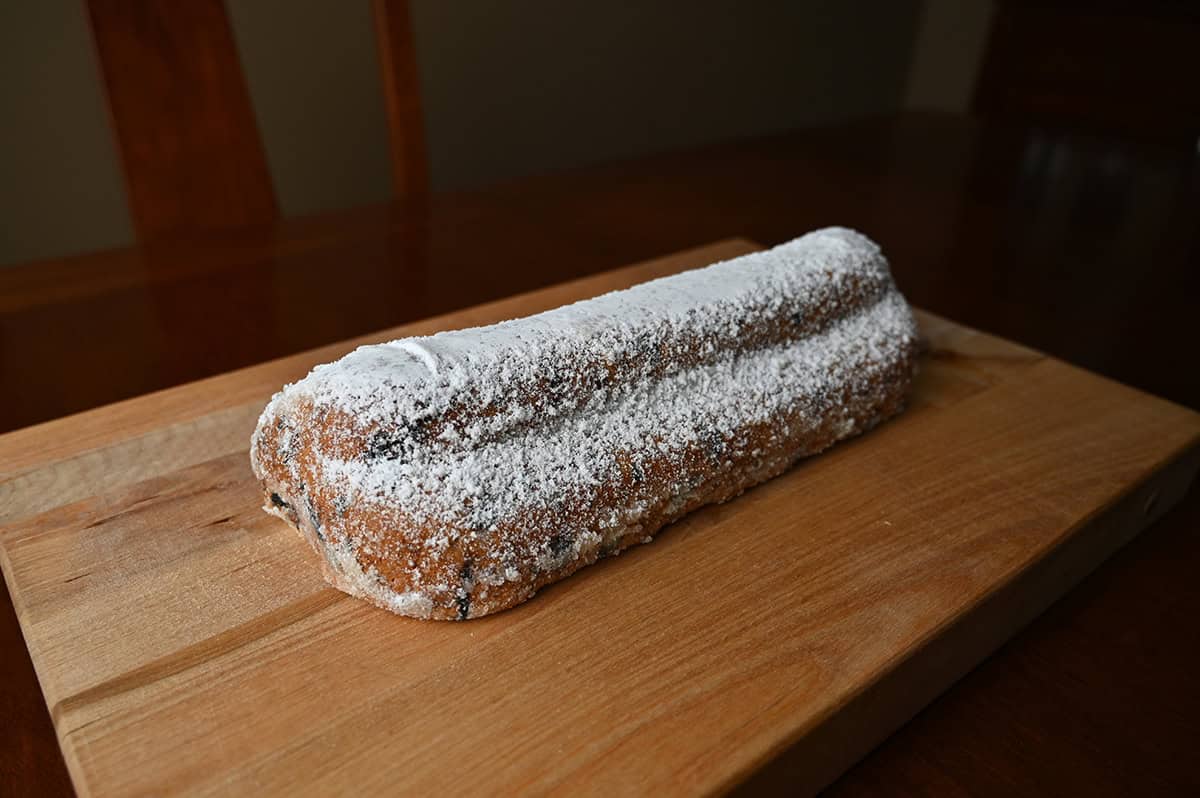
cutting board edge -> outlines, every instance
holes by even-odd
[[[815,794],[835,780],[1061,599],[1103,564],[1184,499],[1200,472],[1200,433],[1109,503],[1068,530],[1054,549],[929,635],[908,657],[899,659],[813,727],[800,731],[730,777],[716,792],[747,796],[787,788],[791,794]],[[869,736],[860,734],[863,728],[873,729]],[[854,740],[856,730],[862,739]]]
[[[51,703],[44,680],[48,671],[42,663],[38,648],[29,635],[29,624],[19,603],[19,594],[15,587],[15,577],[6,547],[0,542],[0,575],[11,602],[14,615],[33,668],[39,691],[67,769],[74,789],[77,795],[83,796],[92,794],[83,778],[83,774],[74,761],[74,754],[63,735],[51,711]]]

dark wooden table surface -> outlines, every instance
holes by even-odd
[[[371,207],[284,223],[272,228],[0,269],[0,432],[429,315],[734,235],[774,244],[828,223],[857,227],[880,241],[908,298],[931,311],[1024,343],[1192,407],[1200,409],[1200,158],[1193,147],[1170,148],[1048,130],[998,127],[948,115],[909,114],[515,181],[476,191],[436,195],[423,204]],[[1200,794],[1200,773],[1190,761],[1200,742],[1200,689],[1195,684],[1200,612],[1200,489],[830,787],[835,794]],[[69,794],[69,781],[6,591],[0,614],[0,794]],[[755,784],[786,784],[787,755]]]

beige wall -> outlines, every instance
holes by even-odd
[[[390,196],[391,184],[386,121],[371,9],[367,0],[225,0],[282,212],[290,216],[384,201]]]
[[[433,182],[437,188],[458,188],[515,176],[896,110],[914,92],[908,78],[911,49],[920,19],[919,0],[807,0],[743,3],[708,0],[613,4],[543,0],[412,0]],[[131,230],[81,0],[0,4],[0,114],[0,264],[120,245],[131,240]],[[386,135],[370,10],[366,0],[228,0],[230,15],[282,209],[290,216],[385,200],[389,192]]]
[[[936,110],[963,113],[968,112],[995,12],[995,0],[924,0],[909,76],[905,100],[906,108]]]
[[[417,0],[413,4],[434,179],[441,186],[452,186],[798,127],[807,124],[883,112],[900,106],[919,4],[873,0],[807,0],[803,2],[736,2],[707,0],[637,3],[602,3],[511,0],[460,2]]]
[[[81,0],[46,0],[42,2],[0,2],[0,265],[68,253],[116,246],[131,240],[132,232],[100,82],[95,71],[90,32]]]

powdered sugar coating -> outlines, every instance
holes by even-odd
[[[284,503],[323,551],[335,585],[398,612],[426,617],[457,600],[462,618],[488,612],[488,588],[519,580],[534,582],[623,545],[652,519],[668,518],[702,498],[720,501],[838,439],[860,432],[894,411],[910,376],[917,328],[876,244],[854,231],[830,227],[774,248],[518,320],[363,347],[282,390],[264,411],[251,449],[255,473],[272,488],[288,491]],[[748,475],[709,496],[730,468]]]

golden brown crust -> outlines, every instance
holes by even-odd
[[[811,234],[779,248],[502,325],[367,347],[283,390],[264,411],[252,443],[251,459],[269,510],[297,528],[321,556],[325,577],[338,588],[395,612],[422,618],[466,619],[508,608],[595,560],[648,540],[664,526],[702,505],[723,502],[848,436],[859,434],[900,411],[914,371],[916,326],[875,244],[851,231],[832,229]]]
[[[384,531],[380,550],[391,552],[389,557],[359,551],[356,558],[363,571],[374,572],[387,589],[400,595],[420,590],[431,599],[426,618],[442,620],[462,620],[507,609],[532,597],[540,588],[561,579],[605,556],[613,556],[632,546],[646,542],[667,525],[701,507],[730,500],[751,487],[779,475],[799,459],[823,451],[844,437],[847,421],[857,434],[901,412],[914,369],[915,345],[886,372],[878,374],[856,391],[846,388],[842,401],[849,411],[845,416],[827,418],[813,431],[786,418],[744,430],[743,454],[716,464],[700,442],[678,456],[650,458],[635,469],[630,458],[618,456],[622,475],[602,487],[595,500],[598,507],[618,506],[640,485],[643,491],[663,498],[636,527],[616,529],[598,545],[564,553],[561,564],[549,569],[523,568],[517,578],[490,585],[474,579],[476,573],[506,569],[513,564],[496,560],[497,548],[465,527],[449,531],[455,543],[435,557],[420,543],[430,532],[416,524],[392,524],[373,505],[339,508],[333,490],[309,490],[289,478],[290,467],[271,454],[264,456],[262,487],[267,505],[299,531],[322,557],[325,579],[341,589],[394,611],[396,607],[366,591],[328,556],[328,547],[339,543],[337,528],[372,528]],[[554,513],[535,509],[518,524],[498,530],[498,535],[519,535],[553,553],[561,525]],[[345,425],[354,422],[331,414],[315,427],[319,436],[339,428],[338,445],[357,453],[368,445],[369,433],[344,436]],[[321,446],[301,441],[291,447],[301,473],[312,473],[311,459]],[[276,453],[279,428],[267,431],[260,452]],[[682,483],[695,484],[682,498],[670,488]],[[297,496],[298,489],[305,500],[280,504],[281,496]],[[342,518],[340,527],[323,526],[320,519]],[[418,585],[411,577],[414,569],[425,576]],[[578,516],[587,516],[590,508],[572,508]],[[787,435],[787,429],[806,431]]]

